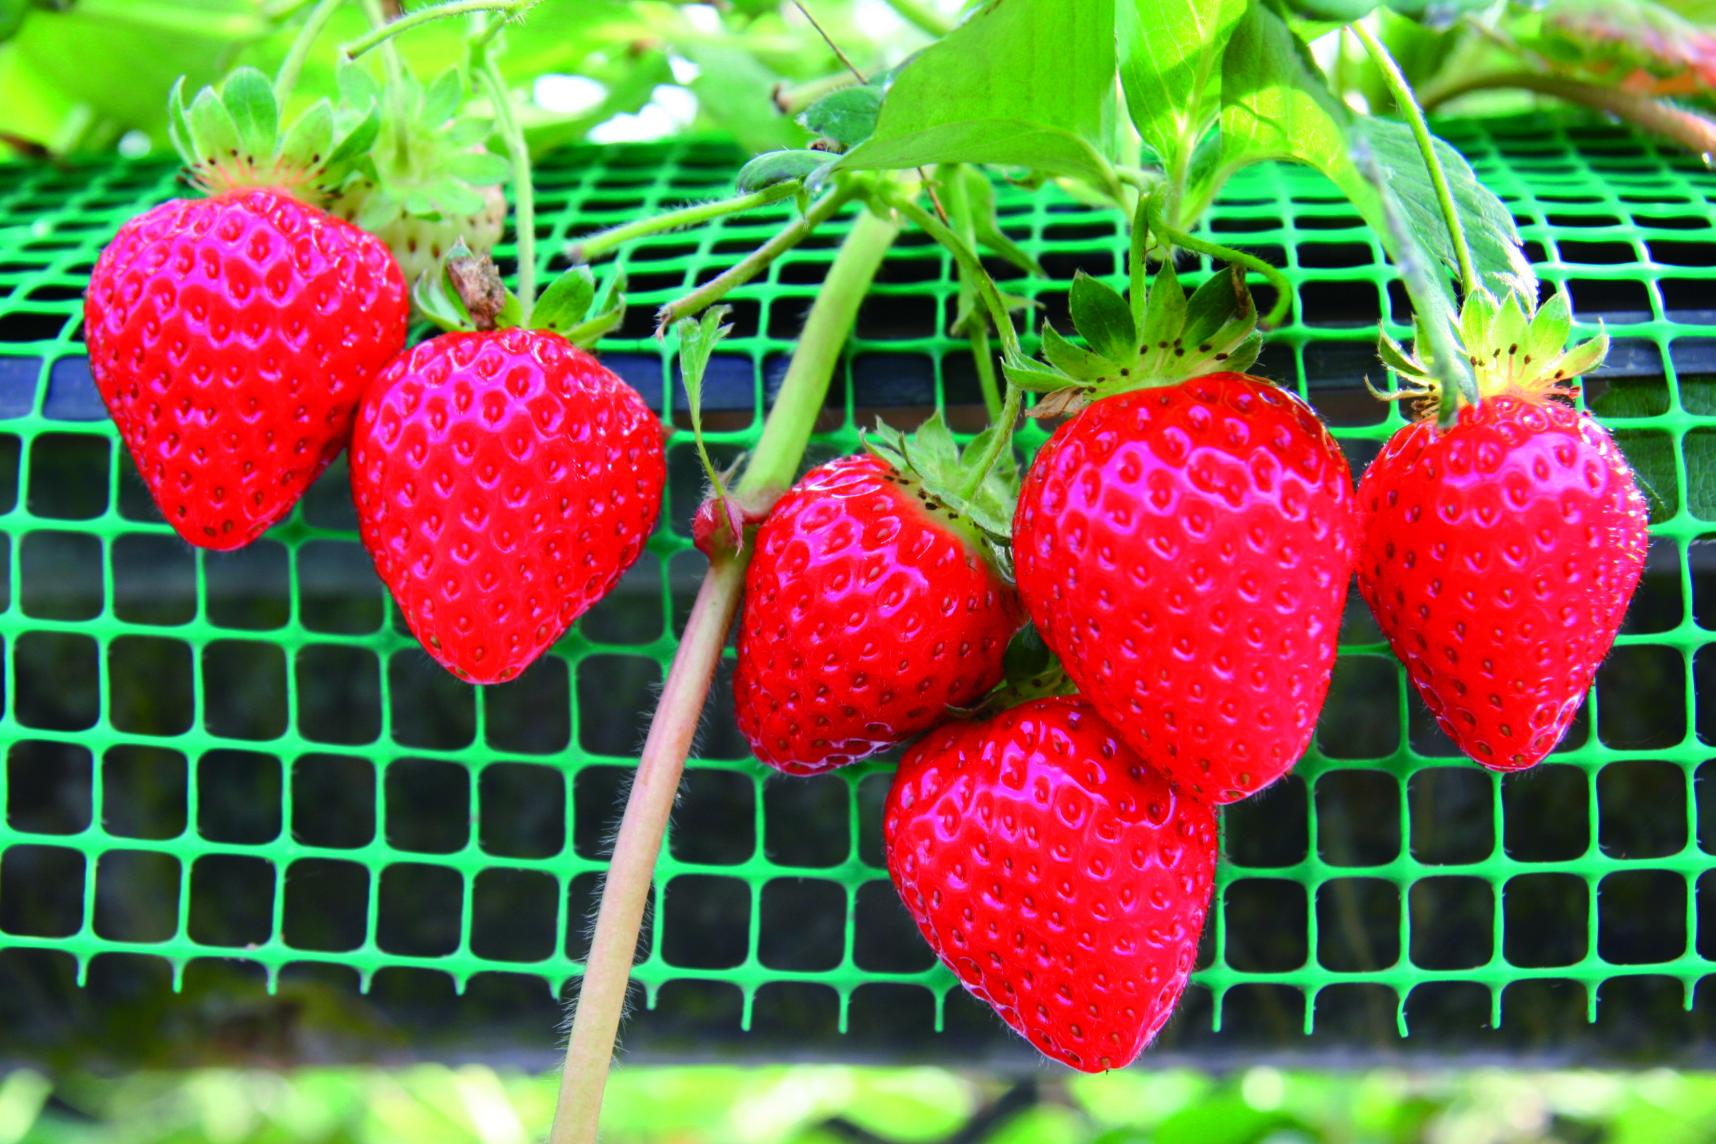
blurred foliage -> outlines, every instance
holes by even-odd
[[[771,106],[771,91],[838,73],[840,64],[808,21],[788,4],[742,0],[716,6],[663,0],[545,0],[508,39],[501,57],[504,73],[530,101],[522,114],[534,146],[544,147],[590,135],[616,139],[692,130],[721,131],[754,150],[805,144],[811,137]],[[243,63],[273,73],[292,40],[301,4],[277,0],[0,0],[0,156],[7,150],[67,154],[164,148],[166,92],[182,72],[192,89]],[[822,25],[859,67],[878,68],[929,42],[926,35],[881,2],[829,2],[815,6]],[[356,3],[337,14],[312,51],[297,94],[304,101],[333,92],[337,47],[366,31],[365,16]],[[464,61],[469,26],[455,18],[421,28],[399,40],[406,62],[422,76]],[[430,6],[415,0],[404,11]]]
[[[1322,1075],[1257,1068],[1219,1079],[1184,1070],[1120,1072],[1091,1078],[1056,1072],[1014,1081],[931,1068],[883,1069],[817,1065],[780,1067],[628,1067],[614,1075],[603,1124],[609,1144],[934,1144],[956,1140],[972,1144],[1403,1144],[1693,1144],[1716,1138],[1716,1076],[1659,1071],[1638,1073],[1481,1071],[1418,1073],[1381,1068],[1366,1074]],[[51,1082],[33,1072],[15,1072],[0,1082],[0,1144],[379,1144],[395,1142],[525,1144],[541,1137],[553,1109],[557,1078],[498,1072],[485,1066],[424,1066],[399,1070],[317,1069],[293,1073],[214,1071]]]

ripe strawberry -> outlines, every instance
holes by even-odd
[[[1218,837],[1212,812],[1145,765],[1085,701],[1075,696],[1035,700],[980,723],[949,722],[913,747],[902,762],[885,805],[884,840],[888,872],[921,933],[963,985],[1046,1055],[1083,1072],[1120,1068],[1132,1062],[1166,1022],[1185,987],[1211,896]]]
[[[948,707],[971,705],[1001,680],[1005,648],[1023,618],[1015,594],[994,565],[991,547],[971,518],[929,489],[947,486],[931,463],[946,453],[957,470],[951,438],[938,418],[918,431],[913,461],[924,468],[897,467],[872,454],[840,458],[809,471],[774,507],[756,533],[754,556],[747,572],[734,684],[738,725],[760,760],[788,774],[815,774],[851,763],[897,745],[941,722]]]
[[[1082,350],[1047,330],[1044,344],[1051,361],[1093,377],[1095,401],[1057,429],[1039,453],[1021,488],[1014,528],[1014,562],[1020,593],[1037,628],[1083,696],[1133,749],[1173,781],[1207,802],[1225,803],[1250,795],[1290,770],[1309,744],[1328,687],[1356,540],[1352,481],[1342,452],[1307,404],[1294,395],[1242,372],[1204,372],[1214,364],[1243,368],[1256,354],[1249,299],[1220,275],[1187,303],[1170,269],[1163,269],[1138,329],[1119,295],[1087,278],[1074,285],[1074,315],[1100,352]],[[1194,315],[1227,305],[1226,317],[1183,331],[1164,294]]]
[[[1519,770],[1538,763],[1565,734],[1616,635],[1647,558],[1648,510],[1630,468],[1606,431],[1589,415],[1559,401],[1573,379],[1599,363],[1606,349],[1606,336],[1562,353],[1572,323],[1560,295],[1529,315],[1512,293],[1500,307],[1480,292],[1468,299],[1461,323],[1475,374],[1476,405],[1460,401],[1453,423],[1445,427],[1429,416],[1398,431],[1364,473],[1359,489],[1362,523],[1358,587],[1420,695],[1456,746],[1492,770]],[[1415,392],[1429,397],[1437,388],[1427,368],[1386,341],[1383,355]]]
[[[286,515],[308,486],[346,444],[359,399],[375,374],[404,345],[408,307],[405,283],[393,258],[378,240],[292,196],[326,169],[314,156],[327,155],[333,138],[330,118],[293,131],[284,143],[266,137],[221,165],[194,158],[197,181],[213,198],[169,201],[127,222],[99,257],[85,301],[85,327],[93,379],[163,516],[188,543],[218,549],[242,547]],[[174,132],[189,155],[208,156],[206,121],[223,99],[273,103],[266,79],[240,70],[218,96],[206,91]]]
[[[636,560],[658,516],[665,473],[662,426],[635,391],[560,334],[547,329],[511,329],[443,334],[396,358],[366,395],[352,443],[352,486],[364,542],[413,632],[436,660],[462,678],[479,683],[500,683],[520,674],[611,588]]]

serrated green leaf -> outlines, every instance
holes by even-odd
[[[1469,163],[1450,145],[1438,138],[1433,144],[1445,171],[1455,206],[1461,218],[1476,272],[1487,287],[1499,296],[1514,292],[1535,300],[1537,293],[1537,276],[1522,252],[1515,218],[1498,197],[1478,180]],[[1363,135],[1379,163],[1390,173],[1384,191],[1394,200],[1419,244],[1448,270],[1457,270],[1457,262],[1447,227],[1425,163],[1409,126],[1398,121],[1371,118],[1363,121]]]
[[[871,135],[875,129],[883,97],[879,89],[866,85],[855,85],[835,90],[810,105],[798,118],[808,130],[848,148],[855,146]]]
[[[334,129],[333,107],[325,100],[318,100],[305,110],[293,123],[280,145],[279,156],[283,164],[291,169],[308,170],[319,165],[332,149]]]
[[[278,108],[270,81],[256,68],[242,67],[235,70],[222,85],[221,98],[236,129],[240,152],[260,160],[274,156],[279,136]]]
[[[959,162],[1019,165],[1047,174],[1083,178],[1117,197],[1121,188],[1106,155],[1115,74],[1114,7],[1108,3],[1065,3],[1058,0],[991,0],[946,36],[911,58],[896,74],[884,99],[874,134],[839,160],[841,169],[907,169],[919,166]]]
[[[1168,170],[1185,170],[1199,141],[1209,132],[1219,108],[1223,52],[1246,9],[1246,0],[1119,0],[1117,18],[1120,76],[1132,124]]]
[[[1078,271],[1069,290],[1069,308],[1073,322],[1078,331],[1096,352],[1117,362],[1124,362],[1136,357],[1138,350],[1138,334],[1129,305],[1119,293],[1102,281]]]
[[[739,192],[748,194],[772,186],[796,180],[802,181],[821,168],[832,163],[835,157],[826,152],[810,150],[787,150],[770,152],[755,157],[743,166],[736,177],[736,186]]]
[[[1266,4],[1252,3],[1231,35],[1222,63],[1219,147],[1200,165],[1192,200],[1205,203],[1235,170],[1260,161],[1279,160],[1308,164],[1323,171],[1374,221],[1377,193],[1358,171],[1350,156],[1348,110],[1335,98],[1307,50],[1278,14]]]
[[[585,319],[596,294],[595,279],[587,266],[577,266],[565,272],[551,282],[538,298],[530,317],[533,326],[564,332],[576,326]]]
[[[1072,343],[1061,335],[1050,325],[1045,323],[1042,328],[1041,338],[1044,357],[1058,369],[1076,380],[1094,382],[1114,375],[1118,369],[1117,364]]]

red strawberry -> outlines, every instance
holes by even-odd
[[[1288,771],[1308,746],[1328,687],[1356,538],[1351,477],[1342,452],[1308,406],[1293,394],[1243,374],[1215,373],[1170,386],[1135,390],[1099,400],[1059,428],[1039,453],[1022,486],[1014,530],[1016,576],[1032,619],[1078,689],[1128,743],[1168,777],[1209,802],[1226,803],[1253,793]]]
[[[198,200],[171,200],[126,223],[97,260],[85,300],[85,328],[93,377],[154,499],[169,523],[189,543],[224,550],[247,544],[287,514],[311,482],[345,446],[359,399],[375,373],[405,345],[408,305],[405,282],[391,254],[379,240],[278,190],[248,188]]]
[[[608,592],[637,558],[658,516],[665,473],[662,426],[635,391],[560,334],[539,328],[439,335],[397,358],[377,380],[364,401],[352,443],[352,485],[364,542],[413,632],[439,663],[469,681],[492,684],[513,678],[560,638],[570,624]]]
[[[1022,620],[1016,596],[992,563],[988,544],[967,516],[949,507],[912,473],[903,473],[873,455],[840,458],[810,471],[777,503],[757,532],[740,624],[734,685],[738,724],[760,761],[791,774],[815,774],[850,763],[900,744],[943,720],[947,707],[972,704],[1001,680],[1005,647]]]
[[[1123,1067],[1134,1060],[1169,1018],[1187,982],[1211,896],[1218,837],[1212,812],[1147,767],[1080,697],[1036,699],[981,723],[949,722],[907,752],[884,809],[884,841],[889,874],[921,933],[962,983],[1047,1056],[1087,1073]]]
[[[1565,734],[1615,637],[1648,555],[1648,510],[1630,468],[1608,434],[1592,417],[1552,398],[1602,358],[1605,337],[1562,354],[1570,322],[1560,296],[1529,316],[1511,295],[1497,313],[1487,296],[1474,296],[1462,321],[1476,373],[1477,404],[1460,404],[1454,424],[1441,429],[1432,417],[1398,430],[1364,474],[1358,490],[1363,522],[1358,587],[1417,690],[1455,745],[1479,763],[1497,770],[1518,770],[1537,764]],[[1433,389],[1427,370],[1390,343],[1384,356],[1421,394]]]

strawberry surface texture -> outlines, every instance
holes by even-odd
[[[1559,402],[1498,394],[1460,409],[1456,423],[1445,431],[1426,419],[1398,431],[1363,475],[1359,488],[1363,535],[1358,570],[1359,589],[1417,690],[1453,742],[1471,758],[1496,770],[1518,770],[1538,763],[1567,731],[1614,639],[1643,569],[1648,549],[1648,509],[1630,469],[1608,433],[1590,416]]]
[[[1019,591],[1038,629],[1084,697],[1141,758],[1205,802],[1224,803],[1250,795],[1288,771],[1308,747],[1328,688],[1358,536],[1351,473],[1339,447],[1305,401],[1260,379],[1226,372],[1100,399],[1055,430],[1023,482],[1014,524],[1014,554]]]
[[[790,774],[814,774],[853,762],[897,745],[943,720],[947,707],[971,704],[1000,682],[1006,645],[1023,620],[1015,593],[991,562],[975,529],[876,456],[840,458],[809,471],[775,506],[757,532],[739,629],[734,687],[737,723],[760,761]]]
[[[1075,696],[1030,701],[983,722],[949,722],[908,751],[891,786],[884,813],[885,863],[908,912],[937,954],[966,987],[1046,1055],[1077,1070],[1095,1072],[1129,1065],[1164,1025],[1186,986],[1211,896],[1218,840],[1213,812],[1144,764],[1087,703]]]
[[[240,548],[286,515],[304,491],[347,443],[359,402],[379,370],[404,347],[408,308],[406,284],[388,248],[367,233],[277,191],[251,188],[205,199],[169,201],[127,222],[102,253],[91,275],[85,303],[85,328],[93,378],[156,504],[177,533],[191,544],[218,549]]]
[[[463,679],[492,684],[516,677],[608,592],[638,557],[658,517],[665,474],[662,425],[635,391],[582,350],[547,330],[509,329],[491,332],[445,334],[414,347],[382,373],[364,403],[353,438],[352,485],[364,543],[413,632],[435,659]]]

